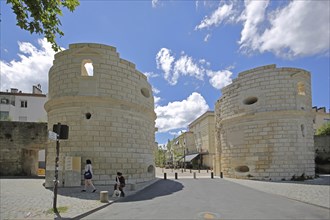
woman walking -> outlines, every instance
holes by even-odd
[[[91,160],[87,159],[86,162],[84,176],[84,180],[85,184],[84,185],[84,190],[83,188],[82,192],[86,192],[87,187],[90,186],[93,188],[93,194],[96,190],[96,189],[92,182],[93,172],[92,167]]]

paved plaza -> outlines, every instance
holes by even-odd
[[[59,188],[57,203],[57,207],[68,209],[58,215],[52,214],[51,209],[53,206],[53,194],[52,189],[47,189],[43,187],[44,179],[2,178],[0,181],[0,202],[1,208],[0,213],[1,219],[76,219],[87,218],[105,210],[107,206],[114,205],[115,199],[111,198],[112,190],[112,186],[97,186],[97,193],[88,192],[82,193],[80,187],[64,188]],[[330,189],[330,175],[323,175],[316,179],[302,182],[282,181],[284,182],[273,182],[246,180],[241,180],[225,178],[221,179],[218,175],[211,179],[211,171],[186,170],[185,172],[181,170],[163,169],[157,169],[157,180],[150,182],[150,185],[164,178],[165,171],[167,179],[173,182],[183,180],[187,182],[187,187],[191,187],[190,182],[195,181],[197,184],[202,181],[211,182],[216,186],[225,183],[228,185],[237,184],[241,185],[245,189],[250,190],[252,189],[265,192],[270,195],[274,195],[298,201],[318,208],[330,210],[330,203],[329,199]],[[101,203],[99,192],[105,190],[109,191],[109,203]],[[137,194],[138,191],[126,191],[126,199]],[[209,195],[205,192],[206,199]],[[178,180],[175,179],[176,172]]]

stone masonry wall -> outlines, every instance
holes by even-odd
[[[61,146],[60,155],[60,164],[69,156],[82,158],[82,170],[85,164],[86,158],[92,161],[94,175],[93,180],[96,185],[106,185],[114,183],[116,172],[121,171],[126,178],[128,183],[139,183],[155,179],[154,167],[153,148],[155,141],[154,133],[156,116],[154,112],[154,104],[151,87],[145,75],[136,70],[134,64],[120,58],[114,47],[105,45],[89,44],[73,44],[66,50],[55,55],[54,64],[49,72],[49,100],[45,106],[48,116],[49,127],[59,122],[69,126],[69,139],[60,141]],[[46,177],[46,185],[51,187],[54,170],[55,144],[48,145],[47,154]],[[88,76],[84,68],[84,63],[93,63],[93,76]],[[60,181],[65,172],[65,168],[61,164],[59,171]]]
[[[240,73],[233,83],[222,89],[222,96],[216,104],[216,125],[217,149],[221,155],[221,170],[225,176],[237,178],[271,179],[275,180],[290,179],[294,176],[304,175],[314,177],[314,152],[311,95],[310,74],[305,70],[293,68],[278,68],[274,65],[268,65]]]
[[[1,121],[0,124],[0,176],[26,176],[37,175],[38,157],[38,151],[43,149],[47,146],[48,138],[47,123],[21,122]]]

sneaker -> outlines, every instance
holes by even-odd
[[[95,188],[92,192],[94,193],[96,190]]]
[[[81,192],[86,192],[86,190],[81,190]]]

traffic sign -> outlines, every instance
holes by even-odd
[[[49,131],[48,137],[51,141],[52,140],[56,141],[57,139],[57,133],[53,132],[54,131]]]

